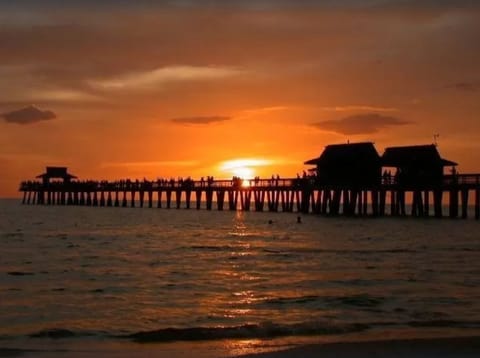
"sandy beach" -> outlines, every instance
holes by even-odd
[[[467,358],[480,356],[480,337],[461,337],[457,338],[417,339],[372,341],[343,343],[335,343],[308,345],[281,351],[272,352],[241,356],[244,358],[281,358],[300,357],[307,358],[311,357],[334,358],[347,358],[351,357],[360,358],[406,358],[404,357],[415,358],[437,357],[446,358]]]
[[[348,358],[352,357],[359,358],[434,358],[471,358],[480,356],[480,336],[470,337],[411,339],[345,342],[314,344],[304,345],[288,349],[269,352],[241,355],[234,354],[235,350],[231,350],[221,342],[215,346],[198,343],[177,345],[173,344],[134,344],[125,342],[121,344],[105,344],[99,343],[80,346],[64,346],[60,344],[57,348],[16,349],[8,348],[0,348],[0,357],[22,357],[26,358],[35,357],[45,358],[50,357],[65,357],[80,358],[98,356],[110,358],[143,357],[173,357],[177,358],[192,357],[209,357],[268,358],[316,357],[329,358]]]

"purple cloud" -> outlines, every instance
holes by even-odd
[[[42,110],[37,107],[33,105],[31,105],[20,109],[9,112],[7,112],[0,115],[6,122],[10,123],[14,123],[24,125],[31,124],[42,121],[51,120],[57,118],[56,114],[49,110]]]
[[[180,124],[210,124],[210,123],[226,121],[232,119],[232,117],[226,116],[194,116],[190,117],[185,117],[175,118],[171,119],[172,122]]]
[[[326,120],[310,124],[319,129],[349,135],[375,133],[384,128],[394,126],[410,124],[411,122],[403,120],[399,118],[390,116],[386,116],[374,113],[368,114],[359,114],[350,116],[337,120]]]

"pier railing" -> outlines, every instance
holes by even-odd
[[[472,185],[476,186],[480,185],[480,174],[457,174],[453,175],[445,175],[443,179],[444,186],[445,185],[456,185],[454,184],[463,185]]]

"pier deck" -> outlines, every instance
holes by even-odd
[[[188,179],[147,181],[131,180],[109,181],[54,181],[50,182],[32,181],[22,182],[19,189],[23,194],[22,204],[49,205],[74,205],[118,207],[144,207],[200,209],[204,207],[208,210],[229,210],[312,213],[321,215],[372,216],[402,216],[409,215],[417,217],[435,216],[436,217],[465,218],[469,217],[469,198],[474,200],[474,216],[477,221],[480,217],[480,174],[465,174],[461,175],[445,175],[440,185],[402,185],[395,183],[393,178],[382,178],[379,185],[366,187],[325,185],[320,184],[316,177],[241,180],[237,178],[230,180],[194,180]],[[443,204],[448,204],[448,215],[444,215]],[[407,202],[409,209],[407,213]]]

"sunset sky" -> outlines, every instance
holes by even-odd
[[[85,179],[146,178],[213,175],[219,178],[231,177],[237,163],[259,176],[293,176],[304,169],[303,162],[319,155],[326,144],[362,141],[373,141],[381,155],[386,146],[433,143],[433,134],[439,134],[439,150],[444,157],[459,162],[459,173],[480,172],[480,1],[414,0],[328,0],[166,1],[14,0],[0,3],[0,197],[17,196],[18,182],[41,173],[46,165],[68,166],[73,174]]]

